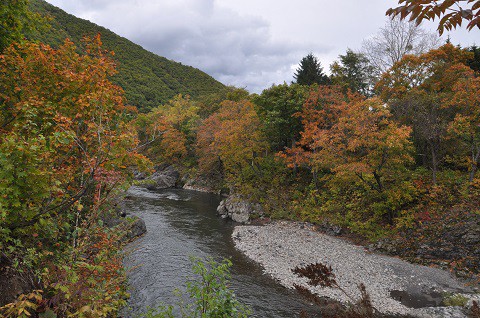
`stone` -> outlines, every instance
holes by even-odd
[[[135,171],[133,173],[135,181],[136,180],[144,180],[147,176],[145,172]]]
[[[262,208],[260,204],[251,202],[242,198],[240,195],[235,194],[228,197],[220,202],[219,206],[217,208],[217,213],[223,218],[229,218],[236,222],[245,224],[249,224],[252,216],[257,217],[262,216],[264,213]]]
[[[110,228],[118,228],[119,231],[123,231],[126,233],[122,238],[123,241],[131,241],[147,232],[146,226],[144,220],[137,216],[126,215],[123,210],[120,214],[116,213],[112,215],[103,218],[104,225]]]
[[[130,216],[126,218],[127,228],[127,238],[128,240],[132,240],[136,238],[141,236],[147,232],[146,225],[144,221],[144,220],[137,216]]]
[[[157,190],[176,187],[178,182],[180,178],[180,174],[173,165],[162,165],[156,167],[154,173],[148,177],[143,179],[137,185],[142,186],[150,190]]]

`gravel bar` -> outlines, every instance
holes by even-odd
[[[405,291],[410,295],[428,298],[432,295],[451,293],[459,293],[464,294],[469,298],[479,299],[478,295],[471,294],[472,290],[456,279],[449,272],[434,268],[411,264],[400,259],[370,252],[364,247],[354,245],[346,240],[326,235],[315,231],[311,225],[295,222],[280,221],[261,226],[242,225],[236,226],[232,235],[236,247],[250,258],[263,266],[265,272],[277,280],[287,288],[293,288],[294,283],[309,288],[312,293],[347,303],[349,299],[339,289],[307,286],[306,279],[297,277],[292,271],[293,268],[319,262],[332,267],[338,283],[346,292],[357,299],[360,295],[358,285],[363,282],[370,296],[373,304],[380,312],[392,314],[410,315],[416,317],[465,317],[459,307],[434,307],[412,308],[407,307],[390,296],[391,291]]]

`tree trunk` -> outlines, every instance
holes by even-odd
[[[437,155],[435,150],[433,146],[432,146],[431,150],[432,158],[432,179],[433,185],[436,185],[437,183],[437,167],[438,169]]]
[[[375,171],[374,170],[373,175],[376,181],[378,189],[378,192],[383,192],[383,185],[381,181],[381,176]]]
[[[473,180],[475,176],[476,171],[478,170],[478,166],[480,157],[480,146],[478,147],[474,147],[476,146],[472,145],[472,160],[471,169],[469,177],[469,182],[471,183]]]

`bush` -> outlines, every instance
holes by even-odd
[[[188,299],[184,299],[183,295],[177,289],[176,293],[179,297],[178,303],[176,304],[182,317],[222,318],[233,317],[241,318],[246,317],[250,314],[250,309],[237,300],[233,291],[228,288],[228,284],[230,277],[229,269],[232,265],[231,261],[226,259],[219,263],[210,258],[204,261],[198,258],[191,257],[193,273],[197,277],[186,282],[186,288],[188,295]],[[144,316],[148,318],[171,318],[175,317],[173,312],[175,308],[173,305],[168,305],[162,304],[157,308],[150,311]]]

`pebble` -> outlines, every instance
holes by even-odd
[[[287,288],[292,288],[296,284],[307,287],[315,294],[337,300],[348,304],[349,298],[337,289],[308,286],[305,278],[298,278],[291,270],[297,266],[319,262],[332,267],[338,283],[349,295],[358,298],[360,294],[358,287],[360,283],[364,284],[375,308],[381,312],[391,314],[409,315],[423,318],[444,317],[457,318],[466,317],[460,307],[437,307],[409,308],[390,297],[390,290],[408,291],[410,293],[429,293],[433,291],[439,292],[460,293],[464,294],[471,298],[480,299],[479,295],[472,294],[472,290],[454,277],[449,272],[442,270],[409,263],[400,259],[366,251],[364,247],[354,245],[342,239],[326,235],[315,231],[312,227],[299,222],[279,221],[262,226],[242,225],[236,226],[232,235],[236,248],[253,260],[259,263],[263,266],[265,273],[269,274]]]

